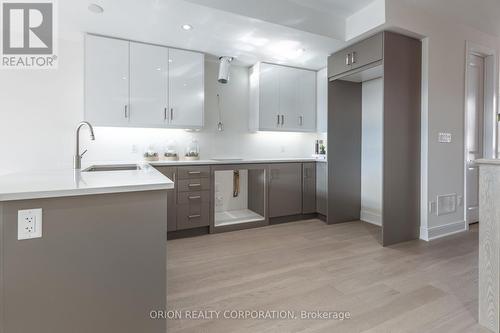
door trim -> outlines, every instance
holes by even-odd
[[[496,116],[498,109],[496,93],[498,89],[498,80],[497,76],[498,66],[497,54],[496,50],[475,43],[467,40],[465,52],[465,70],[464,93],[464,124],[463,133],[464,137],[463,156],[463,204],[462,202],[464,218],[466,222],[467,230],[469,229],[469,222],[467,218],[467,153],[468,139],[467,135],[468,123],[467,117],[468,111],[468,105],[467,100],[469,91],[468,86],[469,74],[469,56],[474,55],[484,57],[484,97],[483,120],[483,158],[498,158],[498,149],[497,145],[498,139],[498,134]],[[490,133],[489,138],[487,138],[487,133]]]

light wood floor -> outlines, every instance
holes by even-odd
[[[365,223],[355,222],[329,226],[318,220],[308,220],[262,228],[169,241],[167,248],[167,296],[168,310],[294,310],[350,311],[352,319],[342,321],[326,320],[167,320],[168,332],[202,332],[206,333],[245,332],[436,332],[486,332],[477,326],[478,254],[478,237],[477,226],[470,231],[431,242],[413,241],[386,248],[381,247],[376,240],[378,229]]]

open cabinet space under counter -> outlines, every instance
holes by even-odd
[[[210,226],[210,232],[213,233],[237,230],[264,226],[269,224],[267,204],[267,174],[268,166],[263,164],[236,164],[232,165],[217,165],[211,166],[211,185]]]

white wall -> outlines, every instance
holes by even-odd
[[[55,70],[2,70],[0,74],[0,174],[16,171],[38,169],[71,167],[74,147],[73,136],[74,127],[78,121],[82,119],[83,111],[83,41],[74,42],[60,41],[59,46],[59,68]]]
[[[496,37],[415,8],[405,6],[401,0],[387,0],[386,27],[392,29],[396,28],[416,33],[424,37],[422,115],[422,159],[424,163],[422,173],[422,189],[427,193],[423,193],[421,224],[421,237],[425,239],[465,228],[463,204],[455,213],[436,217],[435,211],[429,213],[429,203],[435,203],[437,195],[456,193],[459,197],[464,195],[464,127],[465,51],[466,40],[498,51],[500,47],[500,40]],[[452,133],[453,142],[449,144],[440,144],[437,139],[439,131]]]
[[[377,225],[381,225],[382,217],[382,200],[383,134],[383,78],[362,82],[362,151],[361,194],[361,220],[372,223]]]
[[[50,71],[15,70],[3,71],[0,76],[0,174],[25,170],[71,168],[74,151],[74,130],[77,123],[83,119],[83,38],[76,41],[59,41],[59,69]],[[179,152],[183,153],[186,145],[194,138],[198,140],[201,148],[201,158],[222,157],[244,157],[257,158],[302,157],[310,156],[314,151],[315,134],[261,132],[252,134],[248,130],[248,68],[232,66],[230,84],[222,85],[216,81],[218,65],[207,60],[206,66],[205,99],[205,128],[199,132],[189,132],[182,130],[154,129],[96,128],[96,142],[89,142],[85,130],[82,131],[82,147],[90,149],[84,159],[84,164],[94,161],[128,161],[141,159],[141,152],[151,144],[161,148],[169,141],[176,140]],[[220,133],[216,131],[217,117],[217,93],[221,94],[225,131]]]

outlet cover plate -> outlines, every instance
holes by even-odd
[[[40,207],[39,209],[19,210],[18,213],[18,240],[23,240],[37,238],[42,238],[42,210]]]

